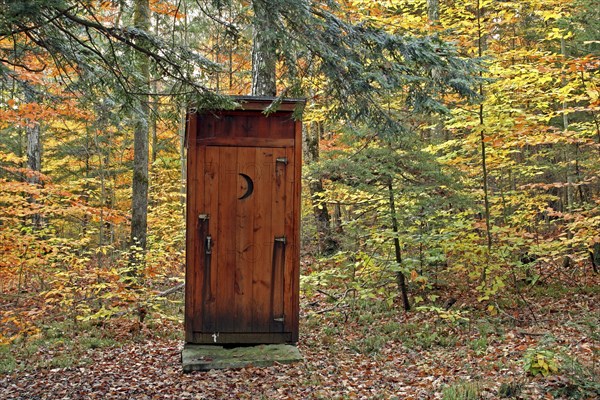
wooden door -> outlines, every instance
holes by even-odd
[[[283,295],[292,288],[289,269],[292,252],[287,249],[289,238],[293,237],[293,151],[287,148],[206,146],[204,151],[203,180],[198,198],[198,239],[204,242],[198,262],[201,276],[201,313],[194,320],[194,331],[212,335],[215,343],[222,342],[218,338],[218,334],[239,334],[239,341],[243,343],[243,336],[256,336],[250,341],[260,341],[261,335],[268,340],[275,334],[289,332],[292,328],[286,322],[286,313],[291,313],[291,296]],[[228,341],[235,339],[229,335]]]

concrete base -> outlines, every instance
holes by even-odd
[[[280,344],[262,345],[230,348],[226,349],[221,346],[201,345],[186,343],[182,352],[183,372],[202,371],[207,371],[213,369],[228,369],[243,368],[248,366],[263,367],[274,365],[275,362],[280,363],[290,363],[302,361],[302,357],[297,347],[292,345]]]

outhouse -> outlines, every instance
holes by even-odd
[[[274,112],[264,113],[275,99],[260,97],[236,97],[239,108],[231,110],[215,110],[187,113],[187,187],[185,325],[185,338],[188,343],[221,345],[295,343],[298,339],[299,301],[299,231],[301,168],[301,122],[294,117],[304,101],[296,99],[283,99]]]

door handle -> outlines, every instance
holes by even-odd
[[[198,242],[204,245],[198,250],[201,255],[202,247],[204,247],[204,272],[203,280],[204,282],[203,293],[205,301],[212,301],[213,297],[211,289],[211,258],[213,243],[212,237],[209,233],[209,214],[199,214],[198,219]]]
[[[271,280],[272,284],[271,291],[271,310],[272,320],[275,325],[273,327],[274,331],[279,331],[284,329],[285,316],[284,315],[284,295],[285,291],[284,286],[285,262],[286,236],[275,236],[274,238],[272,266],[272,273]]]
[[[205,249],[205,254],[210,255],[212,252],[212,237],[209,235],[208,234],[206,238]]]

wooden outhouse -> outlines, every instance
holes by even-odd
[[[295,343],[298,339],[299,299],[299,232],[301,165],[301,122],[294,119],[296,109],[304,105],[302,100],[291,99],[283,100],[276,111],[267,115],[263,112],[272,102],[273,98],[255,97],[235,97],[241,107],[234,110],[217,110],[187,113],[187,187],[185,324],[186,342],[201,344]]]

